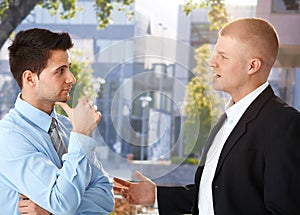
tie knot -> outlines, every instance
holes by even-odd
[[[50,124],[49,132],[52,132],[54,128],[55,129],[57,126],[57,120],[56,119],[52,117],[51,126]]]

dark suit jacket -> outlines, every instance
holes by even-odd
[[[288,106],[276,96],[270,86],[259,95],[247,109],[226,141],[221,153],[212,185],[214,211],[216,215],[263,215],[268,214],[295,215],[300,214],[300,113],[294,109]],[[158,187],[157,193],[159,210],[160,214],[174,215],[178,214],[189,213],[198,214],[198,191],[203,168],[199,166],[195,176],[195,184],[184,187]]]

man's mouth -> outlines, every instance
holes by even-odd
[[[213,77],[215,78],[219,78],[222,77],[218,74],[216,73],[215,72]]]
[[[72,91],[71,90],[71,87],[67,87],[69,88],[63,88],[63,91],[68,92]]]

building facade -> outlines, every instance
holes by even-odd
[[[277,30],[280,40],[280,48],[278,60],[277,60],[273,74],[273,82],[277,87],[277,94],[281,97],[289,104],[300,110],[300,37],[298,36],[300,33],[300,13],[299,2],[294,0],[258,0],[256,16],[266,19],[272,23]]]
[[[87,62],[93,69],[94,80],[98,96],[94,99],[103,117],[98,129],[110,151],[116,152],[122,157],[126,157],[128,153],[133,153],[135,159],[148,159],[152,157],[161,157],[169,152],[169,143],[172,139],[172,116],[173,107],[171,103],[173,95],[173,82],[175,54],[177,43],[175,39],[163,39],[166,30],[164,26],[154,23],[151,19],[136,8],[142,8],[143,1],[137,1],[124,11],[118,11],[116,2],[112,17],[112,23],[102,30],[97,29],[97,18],[94,9],[94,0],[78,0],[76,8],[81,8],[73,19],[62,20],[57,16],[51,16],[47,10],[37,6],[31,13],[17,28],[15,32],[31,28],[44,28],[54,31],[64,31],[70,34],[74,43],[74,50],[78,50],[81,54],[76,56],[77,60]],[[9,70],[7,51],[10,41],[8,40],[2,48],[0,54],[0,117],[4,116],[13,105],[19,90],[13,80]],[[152,126],[151,134],[142,134],[148,132],[149,116],[150,112],[157,117]],[[161,146],[156,150],[147,146],[149,141],[154,145],[159,145],[163,142],[168,142],[166,146]],[[151,96],[151,100],[145,108],[140,97]],[[126,10],[135,12],[135,18],[130,21],[126,15]],[[159,141],[157,137],[161,137],[165,141]]]
[[[102,155],[111,151],[125,159],[129,153],[136,159],[170,160],[171,156],[184,156],[184,142],[182,138],[182,129],[185,118],[182,108],[185,104],[186,88],[188,83],[194,75],[192,71],[195,66],[194,50],[205,43],[215,44],[218,32],[209,30],[208,11],[204,9],[198,9],[192,12],[190,16],[185,15],[181,6],[177,9],[176,19],[172,23],[162,18],[154,18],[143,8],[145,1],[137,0],[127,9],[135,12],[135,18],[129,21],[124,12],[114,11],[111,24],[106,28],[102,30],[97,29],[97,18],[93,8],[94,0],[78,0],[78,7],[84,9],[77,13],[74,19],[62,20],[55,16],[51,16],[45,9],[37,7],[23,22],[15,31],[36,27],[47,28],[54,31],[66,31],[70,33],[74,41],[74,49],[82,51],[79,60],[88,62],[92,67],[98,95],[95,101],[103,115],[103,118],[98,129],[108,149]],[[269,80],[278,95],[300,111],[300,37],[296,36],[300,34],[300,15],[297,1],[275,0],[258,0],[256,5],[228,5],[227,9],[231,18],[246,17],[261,17],[267,19],[277,28],[281,43],[279,57],[272,72]],[[9,70],[7,54],[8,41],[0,51],[0,118],[12,107],[18,92],[18,88],[12,79]],[[146,8],[150,7],[154,3],[147,2]],[[172,33],[176,28],[177,32]]]

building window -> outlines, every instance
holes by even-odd
[[[192,46],[196,48],[206,43],[208,43],[212,44],[216,42],[217,36],[217,31],[211,30],[210,31],[209,23],[196,23],[192,24],[191,43]]]
[[[300,12],[299,1],[295,0],[272,0],[272,12],[275,13],[298,13]]]

